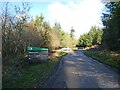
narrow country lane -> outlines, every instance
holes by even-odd
[[[83,54],[83,50],[78,50],[73,53],[71,53],[62,58],[62,59],[58,68],[58,69],[55,74],[51,76],[47,82],[43,85],[43,88],[120,88],[120,83],[118,82],[120,77],[119,76],[117,71],[112,69],[113,68],[108,67],[105,65],[95,60],[88,57]]]

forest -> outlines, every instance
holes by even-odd
[[[6,58],[8,58],[10,56],[15,56],[25,54],[27,53],[27,47],[29,46],[44,47],[49,48],[50,51],[56,49],[66,46],[73,47],[75,47],[75,41],[74,34],[75,30],[71,27],[70,33],[67,33],[63,31],[60,24],[56,22],[53,27],[46,21],[44,20],[44,16],[41,14],[40,16],[36,16],[35,19],[31,18],[31,17],[29,14],[30,8],[29,3],[22,3],[22,7],[19,7],[15,5],[14,4],[12,8],[11,5],[11,3],[4,3],[4,8],[3,6],[2,11],[1,20],[2,22],[0,23],[2,27],[2,51],[3,59]],[[11,7],[14,11],[14,13],[9,12]]]
[[[57,58],[56,56],[53,56],[53,59],[51,54],[53,50],[56,50],[66,46],[68,46],[71,48],[75,47],[76,43],[74,32],[75,34],[75,31],[73,27],[72,28],[71,26],[70,33],[65,32],[61,27],[60,23],[56,22],[55,21],[54,26],[51,26],[48,21],[46,21],[44,16],[42,14],[37,16],[33,19],[33,18],[29,13],[29,12],[31,8],[30,4],[26,2],[22,2],[20,7],[10,2],[4,2],[2,5],[2,7],[0,17],[0,23],[1,29],[0,27],[1,32],[0,32],[2,39],[2,73],[3,83],[3,87],[27,87],[33,87],[37,84],[35,83],[39,81],[43,82],[43,79],[47,78],[51,73],[56,65],[59,61],[59,59],[66,53],[54,53],[52,54],[57,54]],[[43,48],[48,48],[50,55],[50,63],[45,63],[34,65],[29,65],[27,57],[28,57],[28,49],[27,51],[28,46],[38,47]],[[23,78],[26,78],[27,80],[22,81]],[[40,74],[40,75],[37,75],[36,72]],[[41,73],[45,72],[42,75]],[[25,73],[29,73],[29,75],[27,74]],[[31,77],[32,75],[32,79]]]
[[[104,49],[112,51],[118,51],[119,53],[120,49],[120,2],[108,2],[110,3],[106,3],[106,12],[103,12],[103,14],[101,18],[104,27],[102,28],[98,28],[100,27],[93,26],[89,32],[83,35],[82,34],[78,40],[78,46],[82,46],[86,47],[86,46],[90,47],[88,46],[98,45],[102,45]]]
[[[50,49],[48,50],[59,49],[57,48],[68,46],[72,48],[76,46],[76,41],[77,43],[78,41],[77,46],[90,47],[88,46],[99,45],[104,45],[105,48],[109,50],[114,50],[119,51],[120,49],[120,29],[119,31],[120,25],[119,27],[120,19],[120,3],[118,2],[112,2],[106,4],[106,12],[103,13],[102,20],[104,27],[105,28],[100,28],[96,26],[92,26],[89,32],[79,36],[81,37],[77,40],[75,40],[74,35],[75,37],[74,33],[75,31],[73,27],[71,27],[70,33],[67,33],[62,29],[60,24],[56,22],[53,27],[46,21],[45,20],[43,15],[37,16],[36,16],[34,20],[29,14],[30,8],[29,3],[21,3],[22,5],[22,7],[20,7],[13,5],[12,9],[14,10],[14,13],[11,13],[10,10],[11,6],[9,5],[12,3],[4,3],[4,7],[2,8],[1,21],[2,39],[2,54],[4,59],[4,57],[6,58],[10,56],[18,55],[22,54],[26,54],[27,51],[26,50],[27,46],[29,46],[46,47]]]

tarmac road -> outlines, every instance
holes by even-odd
[[[120,77],[117,70],[114,69],[110,67],[99,62],[98,61],[86,56],[83,54],[83,50],[78,50],[73,53],[70,53],[65,56],[62,58],[57,71],[52,75],[42,87],[43,88],[120,88],[120,82],[119,84],[120,78]]]

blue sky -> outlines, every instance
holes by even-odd
[[[48,6],[49,2],[44,3],[46,2],[32,2],[31,5],[32,3],[31,7],[32,5],[30,12],[30,14],[34,17],[37,15],[43,14],[43,15],[47,20],[48,16]]]
[[[32,17],[33,15],[33,19],[36,15],[40,15],[42,13],[45,18],[46,21],[50,21],[49,22],[51,26],[54,25],[55,22],[59,22],[60,23],[62,28],[64,31],[69,33],[70,32],[70,28],[73,27],[75,30],[75,34],[76,38],[77,38],[84,33],[88,32],[93,25],[95,25],[101,27],[102,27],[102,24],[101,19],[102,13],[104,9],[104,4],[99,0],[33,0],[35,1],[28,0],[31,1],[30,4],[31,8],[30,12],[29,12]],[[20,2],[14,2],[14,4],[20,5]],[[23,0],[25,1],[27,0]]]

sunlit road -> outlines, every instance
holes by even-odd
[[[61,61],[58,69],[54,75],[43,85],[43,88],[120,88],[118,81],[119,81],[119,76],[117,71],[99,62],[88,57],[84,55],[82,50],[78,50],[73,53],[69,54],[64,57],[63,57]]]

